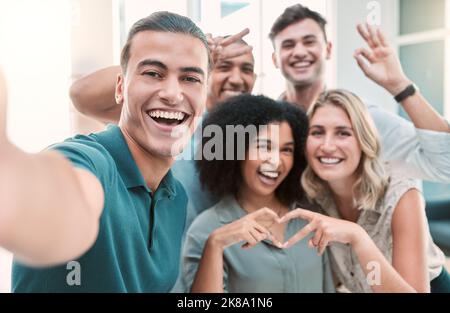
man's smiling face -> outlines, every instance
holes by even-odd
[[[254,72],[254,59],[252,53],[249,52],[239,56],[219,61],[215,66],[211,74],[209,85],[209,101],[214,105],[218,102],[243,93],[251,93],[256,79],[256,76]],[[226,47],[225,49],[235,49],[237,45],[242,45],[245,43],[237,42]]]
[[[325,61],[330,58],[331,50],[331,44],[326,42],[324,34],[318,23],[312,19],[306,18],[285,28],[275,36],[274,41],[275,51],[273,54],[273,60],[276,67],[280,68],[284,77],[295,86],[308,86],[313,84],[322,79],[325,68]]]
[[[147,152],[154,155],[165,156],[170,156],[174,154],[174,145],[181,147],[188,141],[204,108],[206,102],[208,65],[208,52],[203,42],[192,36],[179,33],[152,31],[143,31],[136,34],[132,40],[126,74],[119,76],[115,93],[124,104],[120,125],[131,139]]]

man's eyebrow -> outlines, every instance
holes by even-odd
[[[197,67],[193,66],[195,67],[183,67],[179,70],[184,73],[191,72],[197,73],[203,76],[205,76],[205,73],[201,68]]]
[[[290,38],[284,40],[283,39],[282,44],[290,43],[294,43],[296,41],[294,39]]]
[[[168,70],[168,66],[160,61],[151,59],[145,59],[138,63],[138,68],[145,66],[154,66],[158,67],[163,70]],[[180,71],[184,73],[189,72],[194,72],[199,74],[203,76],[205,76],[204,72],[201,68],[193,66],[195,67],[184,67],[180,68]]]
[[[313,34],[309,34],[302,37],[303,40],[308,39],[316,39],[317,37],[317,36]]]
[[[138,68],[145,66],[155,66],[161,68],[161,69],[166,70],[168,69],[167,65],[166,65],[160,61],[151,59],[147,59],[140,61],[138,64]]]
[[[317,36],[314,34],[307,34],[303,36],[302,35],[301,40],[316,39],[317,39]],[[284,40],[283,39],[282,44],[290,43],[294,43],[299,39],[292,38],[288,38]]]
[[[232,63],[230,61],[226,60],[222,60],[218,62],[218,65],[231,65]]]

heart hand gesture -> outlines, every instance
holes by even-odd
[[[268,208],[263,208],[251,213],[231,223],[221,227],[212,232],[210,239],[223,250],[228,247],[239,242],[244,242],[241,248],[251,248],[253,247],[263,240],[270,239],[276,246],[281,247],[281,243],[273,237],[269,229],[274,223],[278,223],[280,219],[275,212]]]
[[[282,217],[279,222],[283,223],[295,218],[300,218],[308,221],[309,223],[283,244],[282,248],[288,248],[304,238],[312,232],[315,232],[314,236],[310,239],[309,244],[310,247],[317,247],[319,255],[322,255],[329,243],[336,242],[353,245],[358,239],[360,232],[364,231],[358,224],[344,220],[331,217],[307,210],[297,208]]]

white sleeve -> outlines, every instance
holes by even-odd
[[[371,115],[380,134],[382,143],[382,158],[386,162],[398,173],[406,177],[415,178],[444,183],[450,183],[450,133],[432,131],[415,128],[413,124],[405,119],[384,110],[380,107],[376,105],[368,103],[368,108]]]

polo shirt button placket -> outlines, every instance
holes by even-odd
[[[154,199],[152,199],[151,202],[149,216],[150,214],[149,229],[149,233],[148,248],[150,251],[153,245],[153,234],[155,222],[155,208],[157,204],[158,200]]]

